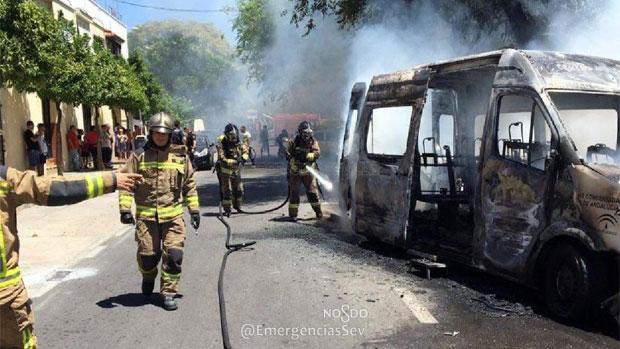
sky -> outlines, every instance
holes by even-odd
[[[112,7],[120,13],[122,22],[126,25],[129,30],[148,21],[157,20],[177,19],[182,20],[196,20],[205,22],[209,22],[222,31],[232,47],[235,41],[235,35],[232,29],[232,20],[236,15],[235,11],[226,13],[222,12],[200,13],[174,12],[143,8],[128,5],[115,0],[96,0],[99,4],[106,8]],[[237,4],[235,0],[172,0],[125,0],[129,2],[151,6],[173,8],[203,10],[217,10],[227,7],[233,7]]]

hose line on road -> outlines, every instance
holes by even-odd
[[[269,213],[277,210],[283,207],[288,203],[290,196],[290,191],[289,189],[286,199],[278,206],[274,208],[262,211],[246,211],[242,209],[238,209],[240,213],[253,215]]]
[[[219,274],[218,285],[218,292],[220,316],[222,338],[223,340],[223,347],[226,349],[232,349],[229,337],[226,315],[223,280],[227,258],[232,253],[253,245],[256,244],[256,241],[249,241],[241,243],[232,244],[230,243],[232,232],[232,230],[229,224],[224,218],[222,211],[222,205],[220,201],[219,210],[219,214],[217,218],[226,228],[227,232],[227,236],[225,244],[227,251],[223,257]]]

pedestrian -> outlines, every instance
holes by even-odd
[[[97,166],[97,145],[99,141],[99,134],[97,131],[96,126],[91,126],[89,131],[85,134],[85,139],[87,146],[89,152],[91,156],[93,167],[94,168],[98,167]]]
[[[303,182],[308,200],[315,212],[317,218],[321,219],[323,216],[319,199],[318,185],[315,178],[305,167],[310,167],[317,170],[316,160],[320,157],[320,150],[318,142],[314,137],[310,124],[306,121],[302,121],[298,128],[298,133],[292,142],[289,142],[288,150],[289,166],[289,188],[290,192],[289,211],[289,216],[293,222],[297,220],[300,198],[299,186]]]
[[[10,167],[0,166],[0,224],[3,228],[0,232],[0,252],[2,264],[0,270],[0,348],[36,348],[37,341],[33,331],[33,315],[30,301],[22,277],[18,263],[19,259],[20,247],[16,219],[17,207],[26,204],[34,204],[48,206],[56,206],[72,204],[107,193],[111,193],[117,189],[130,190],[140,180],[140,176],[135,174],[109,173],[99,173],[68,179],[59,178],[37,177],[33,171],[20,172]]]
[[[118,151],[120,159],[126,160],[128,155],[128,138],[126,134],[125,133],[125,129],[123,128],[119,128],[118,141]]]
[[[187,129],[186,137],[187,141],[186,148],[187,146],[187,151],[191,161],[193,161],[194,157],[194,153],[196,149],[196,137],[192,130],[193,129]]]
[[[135,138],[134,134],[130,128],[126,129],[125,133],[127,137],[127,149],[128,153],[134,151]]]
[[[81,170],[84,170],[88,168],[88,166],[89,158],[90,154],[88,150],[88,145],[85,141],[85,137],[84,130],[82,129],[78,129],[77,133],[80,144],[80,156],[81,160],[80,162]]]
[[[217,151],[218,155],[218,160],[216,165],[216,169],[220,187],[220,194],[224,211],[229,217],[231,212],[231,205],[240,213],[243,199],[243,185],[240,170],[240,161],[249,161],[249,154],[247,144],[240,141],[239,129],[233,124],[228,124],[225,128],[224,133],[218,137]]]
[[[101,147],[102,159],[105,167],[109,169],[113,168],[112,163],[112,147],[113,137],[110,133],[110,125],[106,124],[101,126],[101,130],[99,138],[101,143]]]
[[[239,129],[242,143],[246,144],[246,145],[248,149],[251,148],[251,143],[252,137],[250,132],[248,131],[247,130],[246,126],[241,126]]]
[[[113,129],[113,135],[114,155],[117,159],[121,158],[119,148],[119,140],[120,132],[122,127],[120,125],[116,125]]]
[[[37,171],[40,164],[40,150],[38,140],[39,142],[38,134],[35,134],[34,129],[34,123],[29,120],[26,124],[26,129],[24,132],[23,136],[26,147],[27,158],[28,162],[28,169],[35,171]]]
[[[67,144],[69,155],[70,162],[71,166],[71,170],[78,172],[81,170],[80,165],[80,152],[81,148],[79,140],[76,126],[71,125],[68,132],[66,137],[67,139]]]
[[[266,125],[264,125],[261,131],[260,135],[261,147],[260,152],[261,150],[261,157],[263,157],[263,152],[266,151],[269,158],[270,154],[269,143],[269,133]]]
[[[180,127],[180,121],[178,120],[174,120],[174,129],[172,132],[171,139],[171,143],[175,145],[184,145],[186,144],[186,140],[185,135],[183,131]]]
[[[282,129],[281,133],[276,137],[276,143],[278,146],[278,156],[285,160],[289,159],[288,158],[287,156],[289,139],[289,135],[286,129]]]
[[[149,121],[149,136],[143,152],[138,155],[133,153],[126,162],[123,172],[144,174],[144,181],[133,190],[121,192],[119,196],[119,206],[122,224],[135,224],[131,209],[134,201],[136,205],[136,239],[138,243],[137,258],[139,268],[142,274],[142,293],[149,297],[153,292],[159,262],[162,258],[160,286],[160,293],[163,298],[163,307],[167,310],[177,310],[176,297],[181,276],[181,268],[185,235],[185,225],[183,217],[183,204],[186,203],[190,211],[192,227],[198,229],[200,222],[199,205],[192,165],[187,156],[185,147],[171,144],[171,134],[173,130],[173,120],[165,114],[155,114]]]
[[[45,165],[48,157],[49,151],[47,141],[45,136],[46,128],[42,122],[37,125],[37,130],[38,142],[40,153],[40,159],[39,164],[37,167],[37,172],[39,176],[43,176],[45,171]]]

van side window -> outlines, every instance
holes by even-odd
[[[499,153],[503,158],[539,169],[544,170],[550,159],[551,139],[551,132],[544,118],[542,111],[533,98],[527,96],[513,95],[507,95],[500,98],[500,111],[498,116],[497,131],[497,144]]]
[[[376,155],[401,156],[406,152],[410,124],[413,108],[412,106],[401,106],[397,107],[393,107],[377,108],[373,109],[370,118],[367,135],[366,147],[367,153]]]

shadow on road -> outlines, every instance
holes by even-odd
[[[259,177],[249,176],[243,178],[245,192],[243,201],[245,205],[250,204],[256,204],[285,199],[287,195],[288,191],[286,179],[286,169],[282,174]],[[211,177],[216,181],[209,181],[209,183],[198,186],[198,192],[200,199],[201,206],[217,208],[220,198],[219,189],[219,185],[215,176]]]
[[[161,297],[156,293],[149,297],[144,296],[142,293],[128,293],[125,294],[114,296],[103,300],[96,303],[100,308],[109,309],[114,308],[119,306],[128,307],[139,307],[147,305],[159,305]],[[183,295],[175,295],[175,298],[183,298]]]

